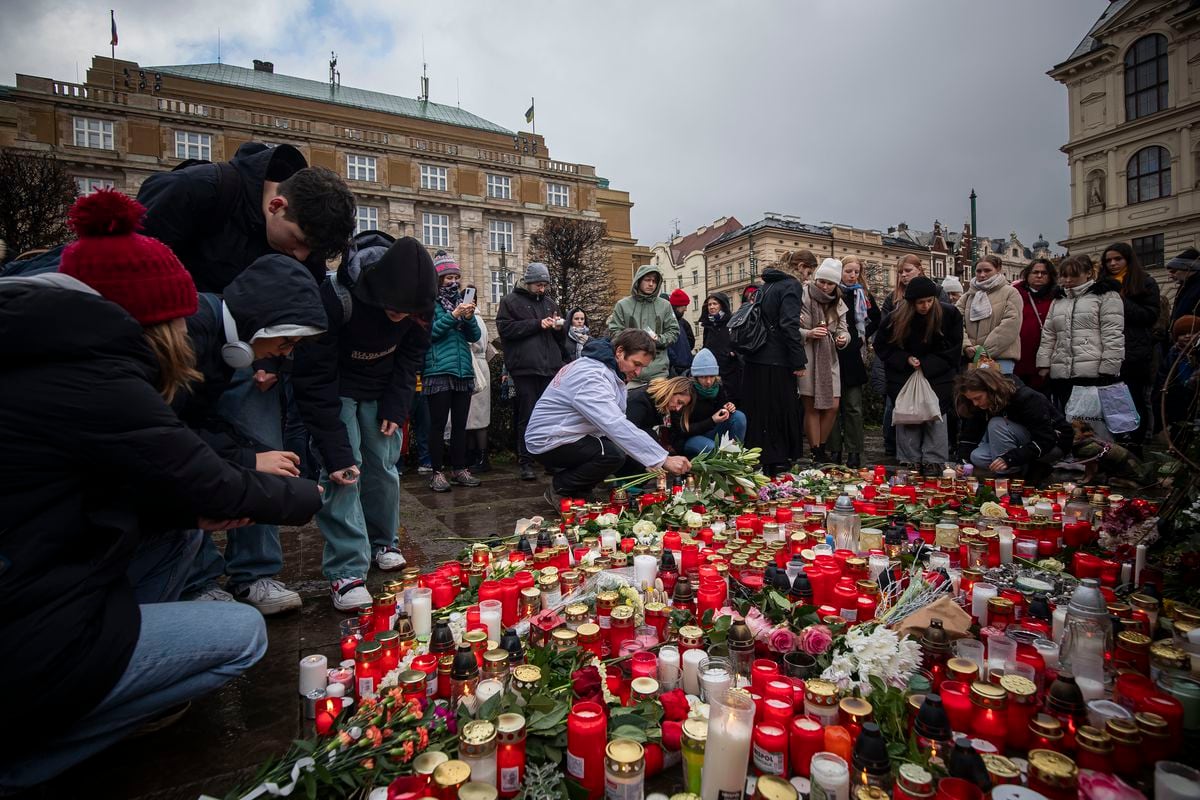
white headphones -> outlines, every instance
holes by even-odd
[[[222,345],[221,352],[223,361],[232,368],[239,369],[250,367],[254,360],[254,354],[250,345],[240,340],[237,334],[235,319],[222,299],[221,308],[226,343]]]

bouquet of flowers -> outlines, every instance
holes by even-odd
[[[761,448],[748,449],[727,435],[722,435],[720,439],[715,441],[716,447],[691,459],[691,476],[695,478],[697,493],[702,496],[711,495],[719,499],[729,498],[749,492],[757,492],[759,488],[770,480],[757,469],[761,453]],[[619,488],[628,490],[658,476],[662,472],[654,470],[626,478],[609,479],[612,481],[624,481]]]
[[[820,677],[834,682],[841,691],[853,690],[864,697],[870,695],[873,689],[871,677],[881,680],[885,685],[900,688],[907,686],[909,679],[921,662],[921,650],[918,642],[881,625],[865,624],[850,627],[844,635],[834,640],[831,647],[820,657],[820,663],[827,664]]]
[[[1156,506],[1141,498],[1135,498],[1124,503],[1114,512],[1105,514],[1099,533],[1099,543],[1104,549],[1129,558],[1138,544],[1152,545],[1158,538],[1158,519]]]

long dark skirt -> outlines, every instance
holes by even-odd
[[[798,395],[796,378],[788,367],[745,363],[742,372],[742,401],[740,406],[747,416],[748,426],[746,440],[747,447],[763,447],[761,462],[764,468],[789,466],[803,456],[803,413]]]

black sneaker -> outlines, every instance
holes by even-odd
[[[861,468],[861,455],[856,452],[847,453],[846,461],[845,463],[848,468]]]
[[[558,494],[552,486],[545,491],[543,496],[546,501],[556,513],[561,510],[561,502],[565,497],[565,496]]]
[[[536,475],[533,466],[528,464],[522,464],[520,468],[520,479],[524,481],[531,481],[536,479]]]

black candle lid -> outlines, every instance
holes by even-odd
[[[457,680],[465,680],[479,676],[479,668],[478,661],[470,645],[464,644],[459,646],[454,656],[451,669],[451,678]]]
[[[513,628],[507,628],[503,633],[499,644],[500,648],[508,652],[510,664],[520,663],[524,656],[524,650],[520,636],[516,632]]]
[[[432,652],[448,652],[454,649],[455,642],[453,633],[450,629],[447,621],[443,620],[438,620],[433,623],[429,647]]]
[[[914,726],[915,730],[919,736],[929,740],[944,741],[949,740],[952,734],[952,729],[939,694],[927,694],[924,698],[917,715]]]
[[[879,726],[873,722],[865,722],[855,742],[852,757],[853,765],[856,770],[862,769],[873,774],[881,774],[890,772],[890,760],[887,750],[887,745],[882,736]]]

